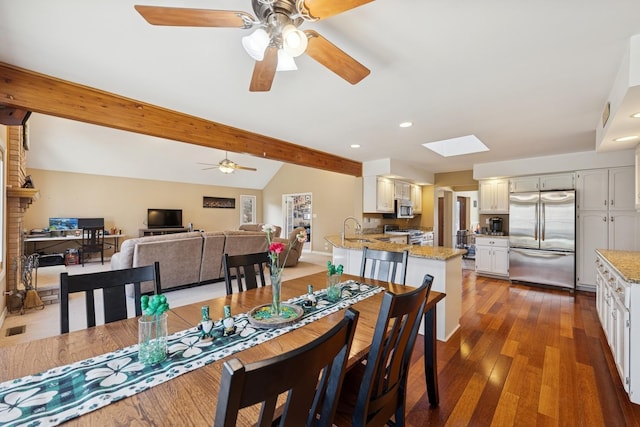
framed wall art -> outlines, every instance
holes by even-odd
[[[203,196],[203,208],[226,208],[235,209],[235,198],[231,198],[213,197]]]
[[[251,224],[256,223],[256,196],[244,195],[240,195],[240,224]]]

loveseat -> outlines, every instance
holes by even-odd
[[[121,246],[120,252],[115,253],[111,259],[111,270],[149,265],[156,261],[160,261],[161,283],[162,290],[166,290],[216,282],[224,279],[222,260],[224,252],[230,255],[254,253],[267,251],[267,241],[265,232],[232,230],[216,232],[191,232],[133,238],[125,240]],[[299,255],[295,245],[287,262],[287,266],[296,265]],[[152,282],[141,284],[141,292],[151,292],[153,288]],[[132,289],[127,289],[127,294],[132,293]]]

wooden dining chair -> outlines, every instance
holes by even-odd
[[[231,256],[225,253],[223,257],[223,264],[225,272],[225,277],[226,291],[227,295],[233,294],[233,278],[236,278],[236,284],[237,292],[242,292],[245,290],[254,289],[259,286],[266,286],[264,271],[269,262],[268,252],[259,252],[259,253],[236,255]],[[257,282],[259,277],[260,283]]]
[[[227,427],[236,426],[239,410],[256,404],[260,405],[259,426],[270,426],[277,423],[281,426],[313,426],[330,427],[332,423],[359,314],[356,310],[349,308],[341,321],[330,330],[312,341],[299,348],[272,358],[245,365],[236,358],[226,361],[223,366],[216,412],[214,427]],[[275,416],[278,398],[286,392],[286,399],[280,416]]]
[[[398,252],[370,249],[364,245],[362,253],[362,258],[360,276],[400,284],[405,284],[408,258],[408,250]],[[369,273],[367,276],[367,263]]]
[[[374,332],[372,343],[365,363],[358,364],[346,374],[334,425],[339,426],[376,426],[391,425],[404,426],[407,375],[416,338],[433,280],[432,275],[426,275],[421,286],[413,291],[397,295],[387,291],[384,296]]]
[[[82,235],[79,253],[80,253],[80,261],[83,267],[88,254],[95,253],[99,253],[101,258],[101,263],[104,264],[104,227],[86,227],[82,229]]]
[[[104,322],[107,323],[128,318],[125,288],[127,284],[132,284],[134,288],[134,294],[135,316],[140,316],[142,312],[140,304],[141,294],[140,288],[141,282],[154,281],[154,290],[156,294],[161,293],[160,269],[159,262],[155,262],[153,265],[85,274],[71,275],[65,272],[60,274],[60,329],[63,334],[69,332],[69,294],[81,292],[85,292],[85,298],[87,327],[94,327],[96,323],[96,312],[94,296],[94,291],[101,289],[103,294]]]

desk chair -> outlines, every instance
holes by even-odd
[[[401,252],[395,252],[379,250],[371,250],[366,245],[363,249],[360,276],[400,284],[405,284],[406,278],[406,269],[408,258],[408,250]],[[366,275],[367,265],[367,261],[370,261],[369,266],[369,275]]]
[[[140,303],[141,295],[140,286],[141,282],[154,281],[154,289],[156,294],[161,293],[160,269],[159,262],[155,262],[153,265],[93,273],[74,275],[69,276],[66,272],[60,274],[60,322],[62,334],[69,332],[69,293],[86,292],[85,296],[87,327],[94,327],[96,323],[96,314],[94,296],[94,290],[102,289],[103,294],[104,322],[107,323],[128,318],[125,288],[127,284],[132,284],[134,288],[134,294],[135,316],[140,316],[142,312]]]
[[[421,286],[410,292],[397,295],[387,291],[384,295],[370,350],[365,363],[358,364],[349,371],[345,377],[335,424],[339,426],[348,425],[355,427],[393,425],[404,426],[407,379],[413,348],[433,280],[432,276],[426,275]]]
[[[86,255],[92,253],[100,253],[102,265],[104,262],[104,227],[86,227],[82,229],[82,237],[80,251],[80,257],[82,266],[84,266]]]
[[[237,292],[242,292],[246,290],[258,288],[258,274],[260,279],[260,286],[266,286],[264,271],[269,262],[268,252],[261,252],[259,253],[229,256],[226,252],[223,257],[223,265],[225,273],[225,277],[226,291],[227,295],[233,294],[233,290],[232,286],[233,282],[232,278],[236,277]],[[244,278],[244,286],[243,283],[243,276]]]
[[[271,426],[277,423],[281,426],[331,426],[335,412],[347,361],[359,313],[350,307],[341,321],[330,330],[313,341],[299,348],[272,358],[244,365],[241,361],[235,358],[224,363],[219,392],[214,427],[227,427],[236,426],[239,409],[258,404],[260,405],[260,419],[256,424],[262,426]],[[278,397],[284,393],[287,393],[282,415],[274,421]]]

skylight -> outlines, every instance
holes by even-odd
[[[421,144],[425,147],[444,157],[448,157],[475,153],[489,151],[488,147],[474,135],[469,135],[460,137],[443,140]]]

